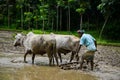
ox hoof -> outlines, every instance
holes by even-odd
[[[84,69],[87,69],[87,66],[83,66]]]

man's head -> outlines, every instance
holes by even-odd
[[[77,32],[80,38],[82,35],[82,34],[86,31],[82,30],[77,30]]]

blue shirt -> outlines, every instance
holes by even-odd
[[[94,44],[95,39],[89,34],[83,34],[81,38],[80,39],[80,45],[85,45],[89,51],[95,51],[96,49],[95,42]]]

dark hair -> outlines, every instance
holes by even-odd
[[[77,30],[77,33],[84,33],[86,31],[82,30]]]

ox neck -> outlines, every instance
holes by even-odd
[[[21,39],[21,46],[24,46],[24,42],[26,38],[26,36],[23,36]]]

